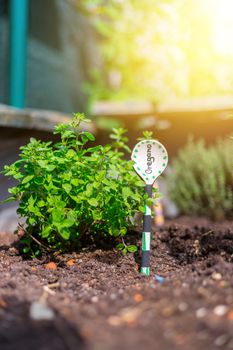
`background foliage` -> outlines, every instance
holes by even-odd
[[[140,98],[157,102],[168,98],[227,94],[232,92],[233,75],[232,56],[218,49],[216,42],[222,40],[217,37],[224,24],[224,18],[220,17],[217,4],[227,12],[226,1],[222,4],[215,0],[188,0],[139,1],[131,0],[124,1],[116,0],[107,1],[101,0],[84,0],[77,2],[78,9],[90,17],[98,33],[102,56],[102,69],[93,70],[93,83],[86,87],[94,99],[135,99]],[[222,25],[218,22],[222,19]]]
[[[180,151],[177,157],[173,162],[171,166],[172,172],[168,178],[171,196],[174,201],[181,211],[186,214],[207,215],[216,219],[222,219],[225,217],[233,217],[233,140],[229,138],[225,140],[220,140],[214,145],[208,148],[205,145],[204,141],[200,140],[196,142],[190,140],[186,146]]]

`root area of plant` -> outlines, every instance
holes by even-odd
[[[79,349],[102,350],[122,350],[139,349],[168,350],[185,349],[189,350],[212,349],[233,349],[233,224],[229,222],[215,224],[203,219],[180,218],[172,222],[168,222],[162,229],[154,228],[152,245],[151,272],[149,277],[141,276],[138,271],[140,258],[137,254],[123,255],[117,251],[108,249],[104,250],[99,249],[47,257],[41,260],[28,260],[21,258],[13,244],[7,244],[8,236],[0,234],[0,263],[1,272],[0,287],[0,350],[75,350]],[[140,232],[129,238],[140,242]]]

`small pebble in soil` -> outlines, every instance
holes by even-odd
[[[164,283],[166,279],[163,277],[159,275],[155,275],[154,279],[156,279],[154,280],[162,284],[163,283]]]
[[[112,326],[119,326],[121,323],[120,318],[117,316],[110,316],[108,319],[108,324]]]
[[[206,316],[207,314],[207,309],[203,307],[201,309],[200,307],[197,311],[196,309],[196,317],[198,318],[202,318]]]
[[[110,294],[110,299],[112,300],[116,300],[117,299],[117,295],[113,293]]]
[[[210,294],[207,288],[199,287],[198,287],[197,291],[199,295],[200,295],[206,298],[209,298]]]
[[[219,286],[222,288],[227,288],[229,284],[229,283],[223,280],[222,279],[219,283]]]
[[[74,259],[71,259],[66,262],[67,266],[73,266],[75,263]]]
[[[53,310],[45,304],[37,301],[31,304],[29,312],[30,316],[31,319],[39,321],[44,320],[51,320],[55,318],[55,314]]]
[[[217,272],[213,272],[212,275],[212,279],[216,280],[217,281],[222,279],[222,275],[221,274]]]
[[[223,334],[221,335],[215,339],[214,344],[219,347],[223,346],[224,345],[228,342],[229,338],[230,337],[226,334]]]
[[[58,265],[54,262],[50,262],[46,264],[45,267],[47,269],[52,270],[56,270],[57,266]]]
[[[168,307],[165,307],[162,311],[162,316],[167,317],[169,317],[173,315],[175,311],[174,307],[166,306]]]
[[[99,300],[98,296],[93,296],[91,299],[91,300],[93,303],[97,303]]]
[[[217,305],[214,309],[214,314],[218,316],[223,316],[227,313],[228,309],[227,306],[223,305]]]
[[[178,305],[178,309],[182,312],[186,311],[188,307],[188,304],[184,302],[182,302]]]
[[[233,310],[229,311],[229,312],[227,316],[228,320],[233,321]]]
[[[90,289],[90,285],[87,283],[82,283],[81,286],[83,289]]]
[[[140,293],[135,293],[137,294],[134,294],[133,298],[135,302],[140,303],[142,301],[143,301],[144,298],[143,297]]]

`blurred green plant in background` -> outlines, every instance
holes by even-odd
[[[229,4],[224,0],[223,9],[220,14],[218,2],[210,0],[191,0],[187,1],[179,0],[147,1],[123,0],[82,0],[77,2],[77,9],[89,17],[96,30],[102,57],[102,69],[97,68],[92,70],[92,82],[86,85],[86,89],[93,100],[108,100],[145,99],[156,103],[162,100],[174,97],[211,96],[232,93],[233,77],[232,53],[226,53],[226,48],[230,46],[223,31]]]
[[[215,219],[233,218],[233,141],[230,139],[220,140],[214,145],[208,148],[205,145],[204,140],[194,142],[191,138],[187,144],[179,153],[177,157],[171,165],[172,171],[168,177],[168,181],[171,197],[179,208],[181,213],[208,216]]]

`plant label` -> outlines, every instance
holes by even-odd
[[[155,140],[143,140],[136,144],[134,148],[132,153],[131,158],[134,162],[134,169],[147,185],[152,185],[156,179],[160,176],[165,169],[167,165],[168,161],[168,156],[167,152],[165,148],[159,141]]]

